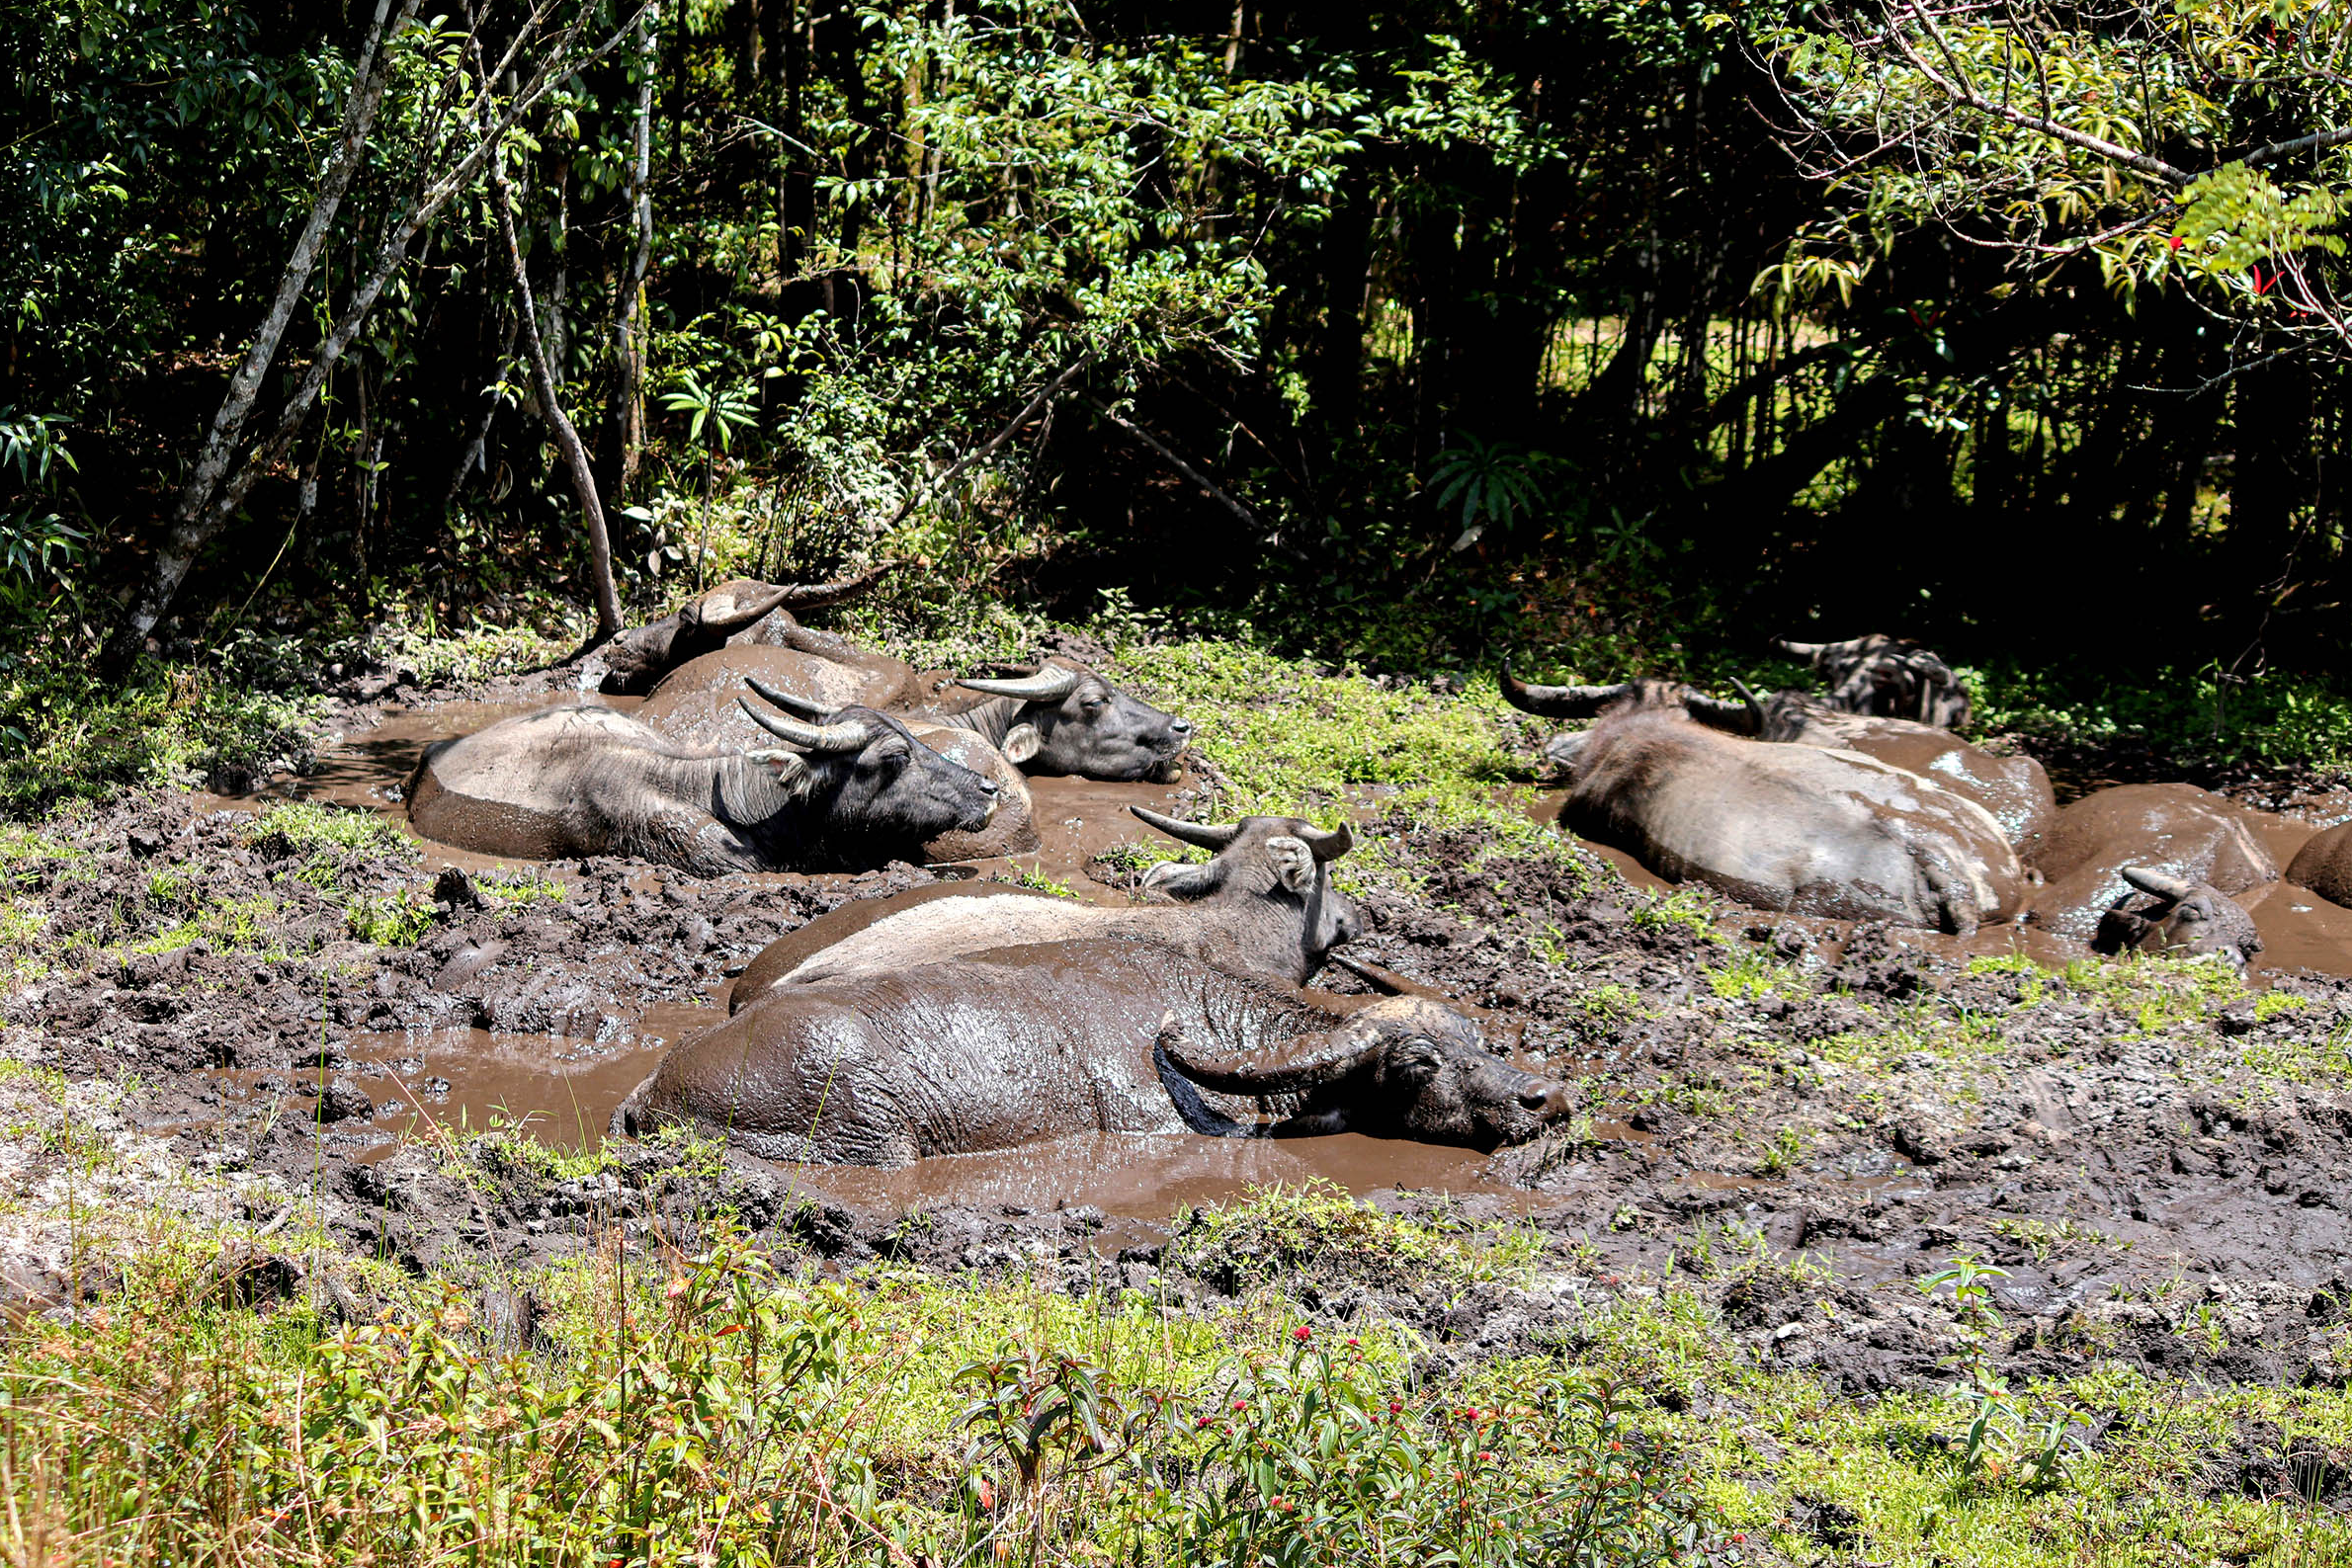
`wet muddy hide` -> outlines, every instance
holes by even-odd
[[[696,658],[674,670],[656,686],[639,713],[645,722],[663,730],[714,721],[714,715],[688,700],[703,695],[732,698],[753,678],[828,712],[859,705],[884,710],[907,706],[916,680],[910,668],[888,661],[895,669],[876,670],[842,663],[793,647],[732,646]]]
[[[1566,1086],[1514,1069],[1484,1049],[1472,1021],[1419,998],[1324,999],[1280,982],[1227,975],[1150,942],[1107,938],[1007,948],[911,969],[781,989],[677,1048],[616,1114],[615,1130],[635,1136],[683,1120],[762,1158],[888,1167],[935,1155],[985,1151],[1089,1131],[1246,1135],[1357,1131],[1488,1148],[1528,1139],[1568,1109]]]
[[[2285,880],[2314,893],[2336,906],[2352,908],[2352,821],[2322,830],[2307,842],[2293,857],[2285,873]]]
[[[679,746],[634,720],[596,703],[545,707],[428,749],[407,785],[410,823],[424,837],[477,853],[523,859],[630,856],[707,875],[759,870],[867,869],[907,858],[943,832],[983,830],[996,802],[992,784],[924,748],[896,721],[867,709],[849,709],[842,724],[818,728],[783,718],[769,720],[770,735],[809,749],[708,752]]]
[[[835,605],[862,595],[898,563],[886,562],[855,577],[828,584],[781,585],[736,578],[700,593],[667,618],[623,632],[593,656],[602,669],[599,690],[606,695],[644,696],[677,667],[733,643],[798,647],[813,641],[815,651],[854,665],[874,657],[845,640],[801,628],[792,612]],[[837,643],[841,652],[827,652]]]
[[[1002,679],[961,679],[923,709],[937,721],[978,732],[1029,773],[1112,782],[1173,783],[1182,776],[1182,757],[1192,738],[1191,722],[1151,706],[1075,661],[1056,656],[1026,675]]]
[[[1899,925],[1968,935],[1983,923],[2013,919],[2025,903],[2026,875],[1999,823],[1981,805],[1920,775],[1861,754],[1750,740],[1705,727],[1679,708],[1648,707],[1608,713],[1581,735],[1564,735],[1552,743],[1570,780],[1561,821],[1577,834],[1626,851],[1654,873],[1675,882],[1697,882],[1748,907],[1834,918],[1888,920]]]
[[[728,1006],[738,1012],[775,988],[861,975],[885,974],[1005,946],[1111,937],[1144,938],[1219,970],[1300,984],[1312,977],[1332,949],[1362,935],[1363,917],[1355,902],[1331,883],[1327,865],[1349,848],[1345,836],[1294,818],[1247,818],[1229,825],[1180,823],[1138,810],[1137,817],[1218,851],[1206,866],[1162,863],[1145,875],[1141,902],[1122,907],[1083,903],[1002,883],[931,887],[850,904],[768,946],[737,978]]]
[[[2093,942],[2094,949],[2108,953],[2130,950],[2176,957],[2218,956],[2241,968],[2265,948],[2252,913],[2208,883],[2194,882],[2138,867],[2125,867],[2121,872],[2134,894],[2105,912]]]
[[[2127,784],[2100,790],[2064,807],[2045,839],[2037,863],[2048,881],[2035,901],[2035,922],[2056,933],[2084,941],[2099,941],[2103,920],[2135,890],[2122,873],[2128,866],[2235,896],[2279,879],[2278,865],[2256,836],[2244,810],[2218,795],[2186,784]]]
[[[1784,694],[1767,706],[1762,739],[1862,754],[1916,774],[1982,806],[1992,816],[2023,861],[2032,865],[2058,812],[2053,787],[2044,767],[2031,757],[1994,755],[1940,727],[1912,720],[1844,712]]]

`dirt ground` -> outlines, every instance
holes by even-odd
[[[330,717],[319,776],[246,797],[146,793],[42,828],[2,864],[34,972],[5,997],[0,1114],[13,1116],[0,1272],[20,1307],[59,1310],[105,1286],[108,1264],[60,1214],[170,1187],[186,1209],[315,1228],[338,1256],[412,1275],[508,1281],[589,1246],[602,1226],[684,1249],[718,1215],[827,1271],[882,1257],[944,1270],[1058,1269],[1074,1290],[1104,1283],[1213,1298],[1232,1280],[1175,1270],[1166,1248],[1179,1205],[1236,1195],[1254,1182],[1325,1176],[1387,1207],[1473,1227],[1535,1226],[1551,1243],[1535,1284],[1423,1297],[1404,1285],[1294,1282],[1302,1310],[1338,1322],[1371,1312],[1410,1321],[1456,1359],[1572,1341],[1588,1308],[1670,1274],[1712,1282],[1726,1321],[1768,1357],[1856,1396],[1949,1380],[1953,1315],[1926,1307],[1914,1281],[1960,1254],[1997,1263],[2005,1372],[2066,1372],[2099,1357],[2207,1382],[2352,1380],[2352,1234],[2338,1178],[2352,1152],[2344,1045],[2352,983],[2314,972],[2271,974],[2258,992],[2204,965],[2090,965],[2065,973],[1879,928],[1703,913],[1618,878],[1597,857],[1498,858],[1473,835],[1370,826],[1400,841],[1420,887],[1370,893],[1362,954],[1521,1026],[1527,1057],[1585,1086],[1585,1112],[1538,1142],[1487,1157],[1365,1140],[1099,1140],[882,1174],[792,1171],[688,1143],[599,1146],[603,1117],[659,1054],[722,1006],[726,979],[768,942],[846,900],[916,886],[943,872],[903,865],[856,877],[691,877],[617,860],[564,864],[522,885],[465,857],[298,844],[255,821],[274,789],[397,809],[386,784],[434,729],[544,695],[510,683],[457,695],[353,689]],[[1096,848],[1151,836],[1115,823],[1118,790],[1057,821],[1088,861],[1042,869],[1110,899]],[[245,1259],[252,1290],[295,1290],[322,1272],[292,1250]],[[356,898],[409,912],[414,944],[360,941],[349,912]],[[366,1311],[367,1269],[313,1280],[346,1313]],[[1775,1274],[1722,1267],[1766,1254],[1801,1265]],[[2285,800],[2291,782],[2228,781]],[[1135,796],[1181,807],[1182,789]]]

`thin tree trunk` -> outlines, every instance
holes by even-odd
[[[382,51],[390,0],[379,0],[364,44],[335,148],[321,176],[317,198],[288,263],[271,305],[212,421],[199,458],[175,509],[173,529],[157,558],[155,577],[118,628],[101,662],[109,669],[125,669],[168,607],[202,538],[190,543],[237,452],[257,398],[291,320],[315,269],[343,198],[355,174],[390,76],[388,55]],[[411,20],[420,0],[404,0],[388,31],[395,34]]]
[[[607,489],[618,501],[634,480],[643,443],[642,385],[645,371],[641,291],[649,269],[652,240],[652,210],[650,189],[650,130],[658,57],[659,0],[652,0],[641,13],[638,24],[639,74],[630,191],[635,242],[620,285],[615,331],[618,374],[610,419],[614,444],[613,481]]]
[[[492,147],[487,162],[488,183],[500,233],[514,279],[516,311],[545,418],[570,475],[582,511],[591,547],[592,586],[596,597],[598,640],[610,639],[623,629],[622,614],[614,577],[610,537],[590,459],[560,402],[559,389],[537,319],[537,311],[514,220],[513,204],[494,130],[489,129],[486,106],[490,79],[483,73],[484,111],[481,118]],[[470,44],[477,73],[483,72],[477,39]]]
[[[621,33],[584,57],[572,58],[569,46],[588,14],[586,9],[544,55],[530,82],[495,125],[491,140],[477,144],[421,195],[385,236],[370,276],[360,285],[313,354],[312,361],[270,433],[250,452],[241,467],[208,502],[181,516],[155,558],[150,581],[117,627],[101,657],[101,670],[116,674],[127,669],[147,635],[166,614],[199,553],[234,516],[259,478],[283,457],[299,431],[331,371],[360,330],[415,240],[448,202],[470,184],[495,142],[560,79],[598,59],[619,41]],[[511,46],[501,69],[519,53],[551,4],[544,5]]]

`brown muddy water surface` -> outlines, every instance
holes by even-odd
[[[1324,1178],[1358,1194],[1397,1187],[1489,1197],[1502,1211],[1525,1210],[1534,1194],[1487,1178],[1485,1157],[1470,1151],[1350,1135],[1283,1140],[1094,1134],[991,1153],[927,1160],[905,1169],[785,1168],[793,1183],[866,1209],[908,1210],[963,1203],[1036,1212],[1089,1206],[1118,1221],[1161,1221],[1181,1206],[1231,1199],[1252,1186]],[[550,1145],[594,1148],[613,1111],[670,1047],[724,1015],[725,979],[710,988],[711,1007],[661,1006],[603,1035],[516,1034],[473,1029],[353,1033],[339,1076],[367,1094],[377,1109],[371,1122],[346,1121],[340,1130],[388,1154],[397,1135],[520,1122]],[[320,755],[317,771],[245,799],[200,799],[200,809],[256,809],[270,798],[297,796],[378,811],[406,822],[400,789],[428,745],[573,696],[388,709],[375,728],[355,732]],[[1179,786],[1038,778],[1030,782],[1041,848],[1034,854],[939,868],[941,876],[1044,876],[1096,903],[1126,896],[1087,875],[1089,861],[1112,847],[1155,839],[1125,808],[1180,809]],[[2282,882],[2242,895],[2265,941],[2257,975],[2303,969],[2352,974],[2352,913]],[[1906,931],[1898,939],[1955,957],[2019,952],[2058,968],[2088,950],[2028,925],[1994,925],[1966,941]],[[2309,817],[2245,810],[2250,825],[2282,867],[2318,827],[2352,813],[2351,797],[2312,802]],[[259,1104],[292,1094],[290,1114],[304,1115],[316,1084],[228,1071],[216,1075],[231,1098]],[[1755,924],[1796,926],[1832,960],[1850,933],[1847,923],[1757,913]],[[425,866],[478,871],[511,862],[425,842]],[[1671,886],[1615,849],[1589,846],[1637,888],[1665,891]],[[750,884],[849,887],[851,876],[781,873],[743,878]],[[1564,790],[1515,791],[1531,817],[1555,820]],[[1601,1141],[1632,1145],[1645,1136],[1612,1123],[1595,1128]],[[559,862],[545,869],[569,882],[575,868]],[[638,700],[606,700],[625,711]]]

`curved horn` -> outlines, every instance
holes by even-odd
[[[1760,733],[1764,727],[1765,713],[1764,705],[1753,691],[1739,677],[1733,676],[1730,681],[1748,709],[1756,733]]]
[[[1359,1067],[1382,1047],[1380,1036],[1359,1037],[1343,1027],[1326,1032],[1302,1034],[1263,1055],[1237,1059],[1217,1057],[1189,1038],[1172,1015],[1164,1016],[1155,1042],[1160,1052],[1183,1076],[1214,1092],[1252,1096],[1294,1092],[1333,1082]]]
[[[1521,682],[1512,675],[1506,662],[1500,670],[1499,684],[1506,701],[1520,709],[1552,717],[1575,718],[1590,717],[1606,704],[1631,693],[1635,689],[1629,684],[1606,686],[1545,686]]]
[[[2195,890],[2194,883],[2155,868],[2132,867],[2120,867],[2120,873],[2127,882],[2142,891],[2176,902],[2190,896]]]
[[[1689,715],[1711,727],[1743,734],[1755,734],[1761,727],[1761,710],[1750,695],[1745,703],[1722,700],[1701,692],[1689,691],[1684,694],[1683,704]]]
[[[1058,666],[1044,666],[1030,676],[1012,679],[959,679],[954,684],[982,694],[1036,702],[1059,701],[1069,696],[1082,678],[1079,672]]]
[[[824,584],[795,585],[780,589],[780,604],[793,609],[815,609],[837,604],[864,594],[885,575],[904,564],[902,558],[890,558],[852,577]]]
[[[791,589],[747,580],[738,580],[714,588],[691,603],[682,614],[682,619],[712,631],[730,635],[754,623],[784,603]]]
[[[1811,659],[1815,658],[1830,645],[1823,642],[1801,642],[1784,639],[1773,639],[1776,647],[1785,652],[1801,658]]]
[[[1180,841],[1213,851],[1220,851],[1230,846],[1239,836],[1241,829],[1239,824],[1215,825],[1186,822],[1132,804],[1129,808],[1133,815],[1158,831]]]
[[[1308,828],[1301,830],[1294,835],[1307,845],[1315,861],[1326,864],[1348,854],[1354,844],[1351,825],[1343,821],[1337,828],[1326,830]]]
[[[862,750],[871,738],[867,726],[857,721],[820,725],[806,724],[791,718],[773,716],[763,712],[739,697],[738,705],[757,724],[780,739],[813,752],[851,752]]]
[[[812,721],[822,721],[832,712],[821,704],[772,686],[756,677],[746,676],[746,685],[766,701],[788,712]]]

